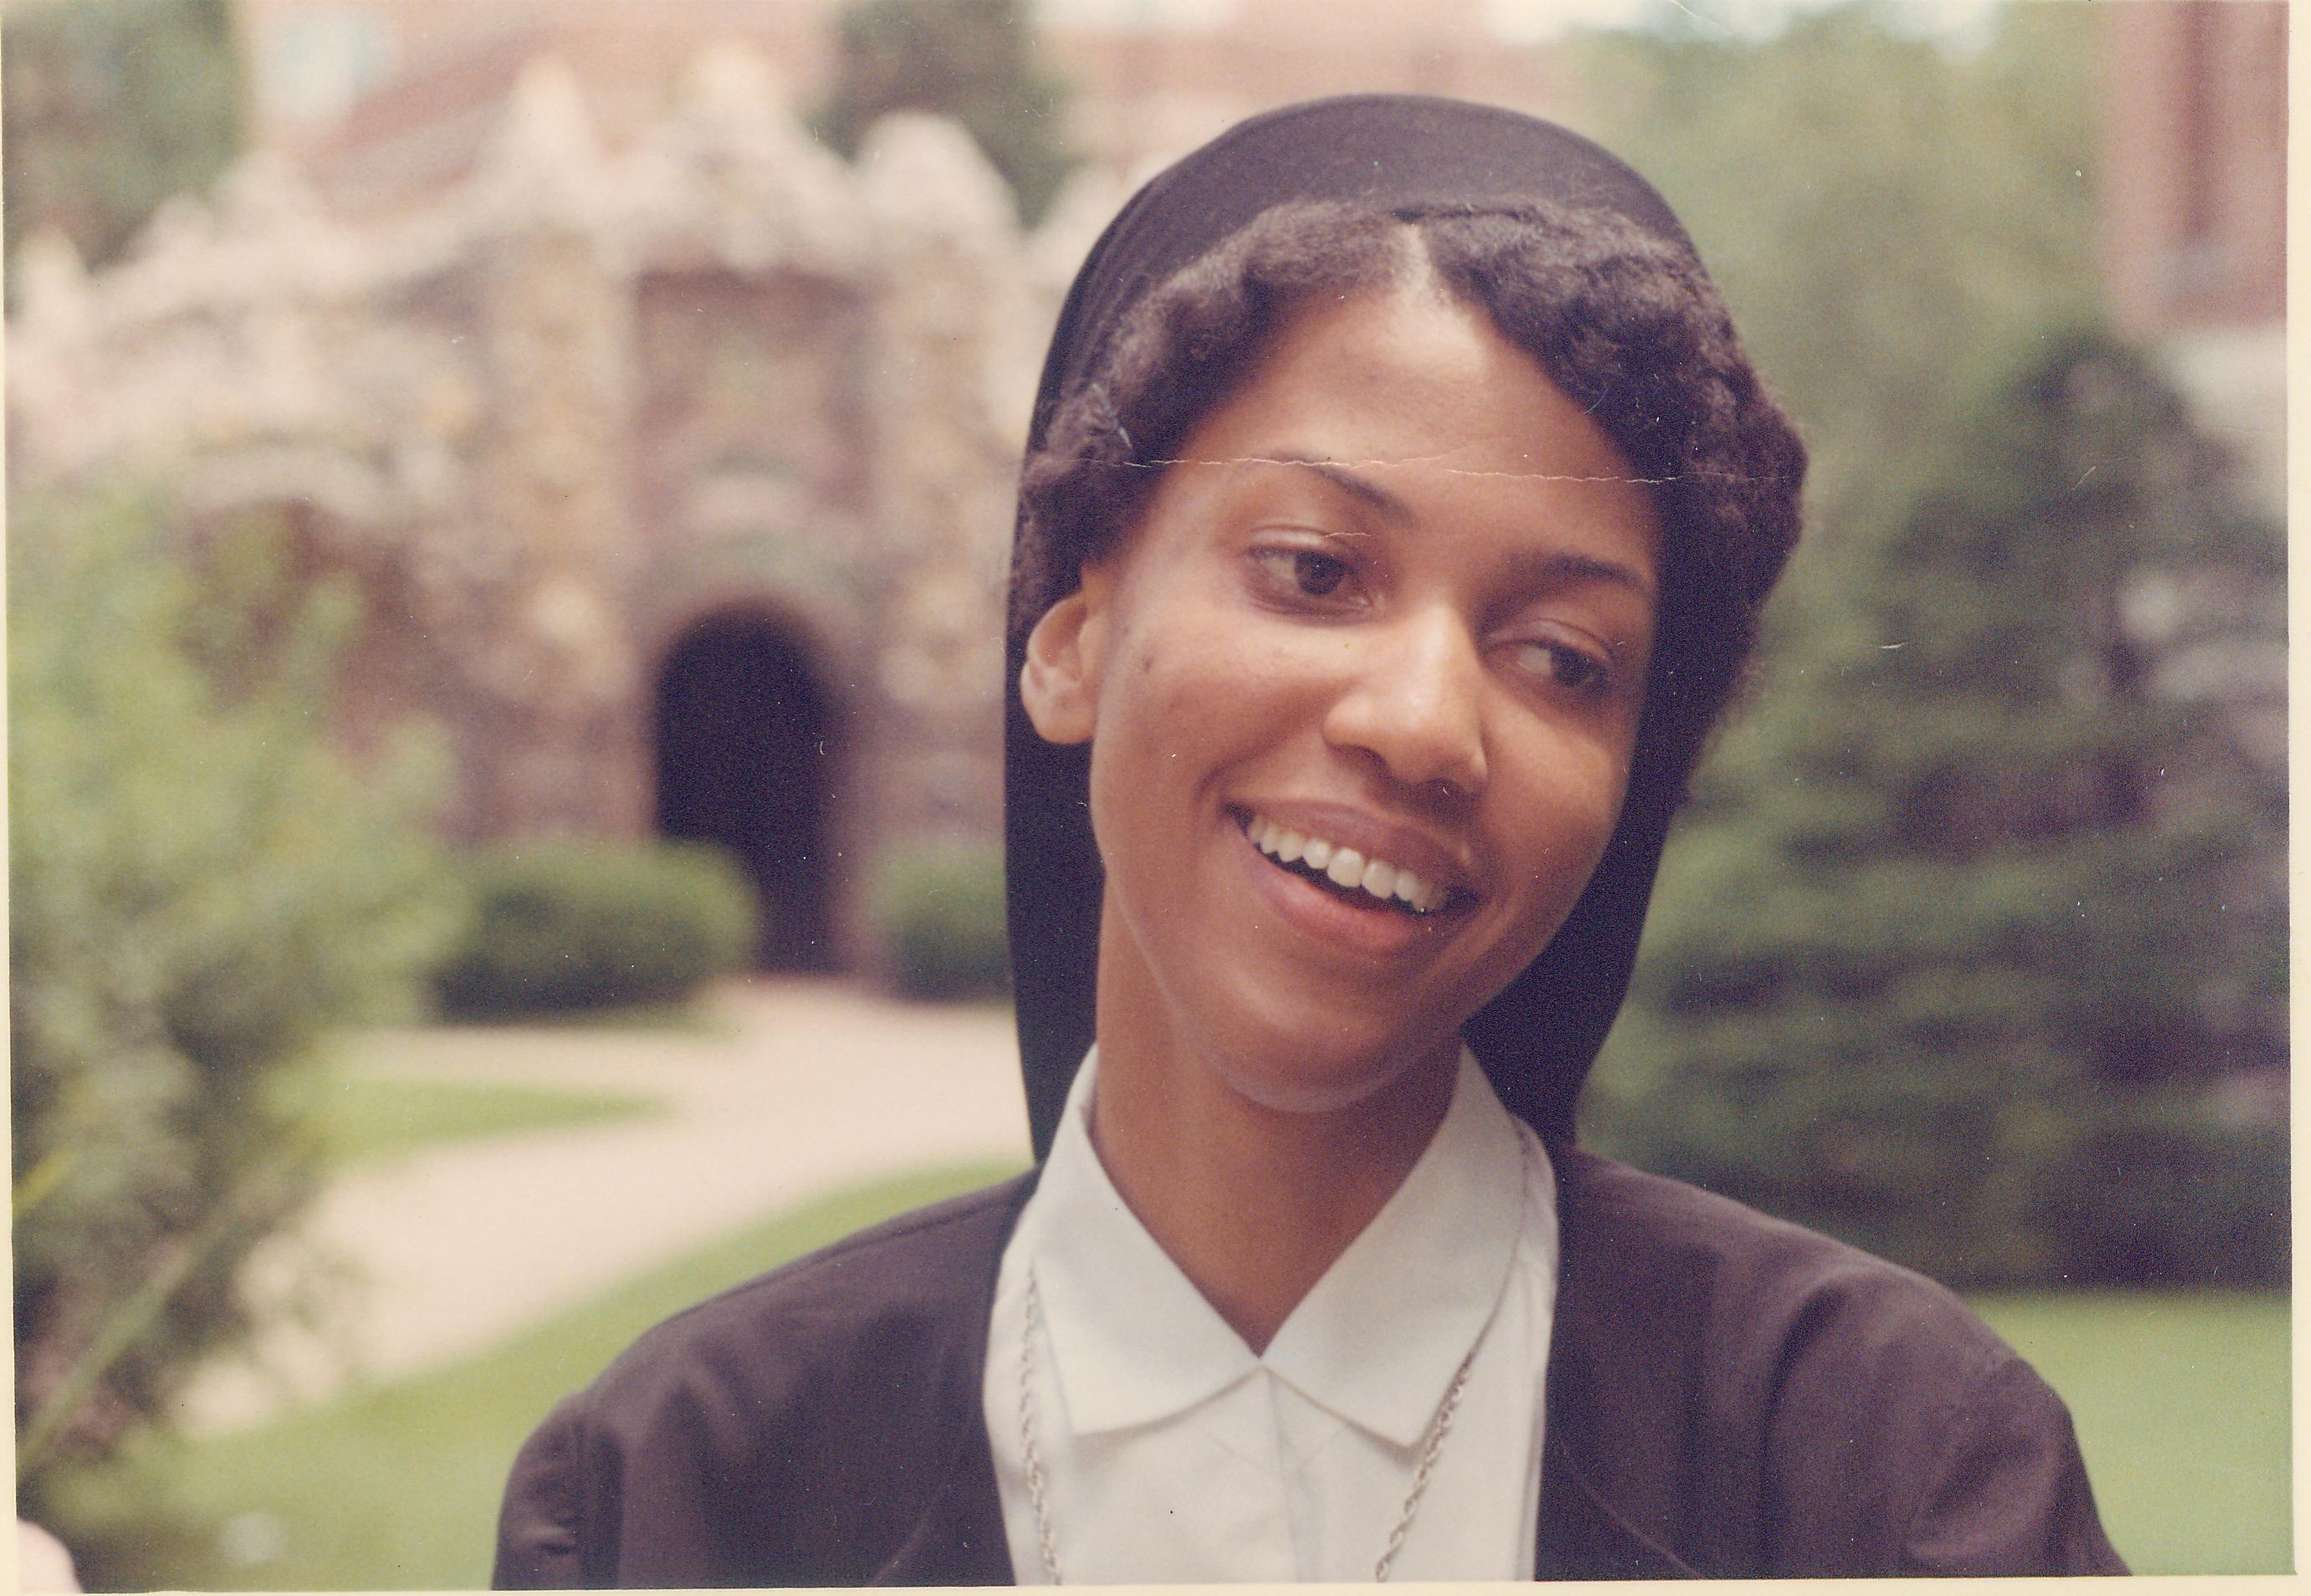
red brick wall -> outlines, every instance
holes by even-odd
[[[2284,310],[2287,6],[2280,0],[2145,0],[2108,6],[2104,13],[2104,194],[2106,278],[2115,311],[2128,328],[2144,335],[2275,320]]]

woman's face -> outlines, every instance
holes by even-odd
[[[1580,896],[1615,826],[1626,783],[1653,626],[1658,531],[1648,493],[1600,430],[1486,319],[1423,287],[1321,305],[1298,314],[1244,385],[1192,431],[1131,533],[1036,630],[1022,688],[1040,730],[1053,741],[1091,740],[1091,817],[1107,876],[1100,950],[1101,1041],[1200,1062],[1269,1108],[1321,1112],[1360,1102],[1416,1068],[1450,1068],[1461,1025],[1537,955]]]

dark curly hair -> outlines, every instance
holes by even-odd
[[[1488,318],[1592,416],[1650,487],[1663,530],[1656,638],[1630,788],[1631,798],[1677,807],[1710,731],[1742,682],[1763,605],[1799,536],[1805,449],[1746,357],[1718,292],[1693,256],[1612,214],[1548,205],[1379,209],[1329,201],[1274,206],[1144,296],[1125,317],[1091,378],[1061,396],[1022,469],[1021,517],[1008,620],[1014,649],[1043,613],[1078,584],[1083,565],[1112,551],[1135,524],[1161,472],[1203,415],[1243,383],[1293,310],[1303,302],[1430,281]]]

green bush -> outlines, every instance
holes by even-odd
[[[2201,1096],[2175,1094],[2104,1113],[2041,1177],[2031,1218],[2054,1238],[2071,1275],[2129,1284],[2182,1279],[2223,1286],[2285,1284],[2289,1277],[2289,1141],[2285,1123],[2233,1123]]]
[[[756,907],[753,890],[733,860],[719,850],[702,845],[557,840],[481,850],[469,858],[475,911],[466,938],[435,974],[435,989],[448,1014],[475,1018],[671,1001],[692,994],[705,980],[742,967],[756,938]]]
[[[1066,85],[1044,63],[1030,6],[1015,0],[852,0],[835,21],[836,61],[832,91],[810,118],[814,131],[847,159],[856,157],[872,126],[892,111],[927,111],[952,118],[965,128],[1013,191],[1021,217],[1030,227],[1041,220],[1077,159],[1065,133]]]
[[[2280,536],[2233,500],[2222,460],[2154,362],[2097,331],[2047,327],[2001,382],[1984,388],[1923,475],[1813,554],[1808,583],[1785,595],[1774,685],[1704,772],[1700,802],[1667,858],[1632,999],[1591,1097],[1591,1129],[1621,1156],[1836,1234],[1954,1284],[2282,1284],[2288,1266],[2285,784],[2234,720],[2285,651]]]
[[[902,995],[924,1000],[1002,995],[1009,987],[1003,862],[999,846],[957,840],[916,845],[894,852],[879,870],[872,897],[874,920],[885,948],[892,981]]]
[[[288,584],[261,528],[224,539],[223,557],[193,564],[149,501],[118,493],[13,502],[8,544],[11,1015],[16,1382],[20,1473],[33,1501],[56,1463],[99,1454],[166,1407],[193,1365],[253,1328],[240,1266],[310,1194],[319,1139],[296,1094],[275,1090],[307,1063],[324,1028],[367,1015],[406,1012],[414,976],[454,927],[458,901],[416,818],[430,773],[406,757],[354,772],[321,733],[339,649],[355,613],[348,590]]]
[[[44,227],[60,228],[91,265],[114,260],[167,199],[208,188],[246,148],[247,95],[232,0],[113,0],[109,3],[0,7],[0,171],[9,202],[1,219],[10,267],[22,241]]]

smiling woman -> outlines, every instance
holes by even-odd
[[[542,1426],[517,1463],[500,1531],[501,1583],[1023,1583],[2116,1571],[2060,1401],[1953,1297],[1874,1259],[1576,1147],[1573,1102],[1623,994],[1664,834],[1796,535],[1804,450],[1757,379],[1676,218],[1635,172],[1563,130],[1513,114],[1426,98],[1361,97],[1288,109],[1246,124],[1150,183],[1096,245],[1060,316],[1024,472],[1011,622],[1007,882],[1022,1051],[1040,1167],[1022,1181],[906,1217],[730,1292],[655,1330]]]
[[[1419,1156],[1452,1098],[1461,1025],[1539,954],[1585,887],[1618,815],[1643,696],[1658,538],[1653,509],[1610,440],[1481,318],[1414,279],[1295,317],[1246,382],[1193,428],[1126,539],[1042,617],[1027,643],[1024,703],[1045,740],[1089,744],[1091,815],[1105,875],[1098,991],[1102,1079],[1092,1125],[1109,1176],[1151,1229],[1188,1197],[1163,1175],[1199,1147],[1344,1134],[1392,1155],[1342,1165],[1321,1233],[1265,1232],[1261,1247],[1238,1247],[1225,1286],[1170,1249],[1206,1293],[1251,1315],[1235,1327],[1260,1346]],[[1248,834],[1253,818],[1302,840],[1298,872]],[[1227,1182],[1239,1191],[1266,1169],[1312,1164],[1265,1147]],[[1416,881],[1420,913],[1394,894],[1399,873]],[[1364,890],[1366,871],[1386,873],[1388,895]]]

